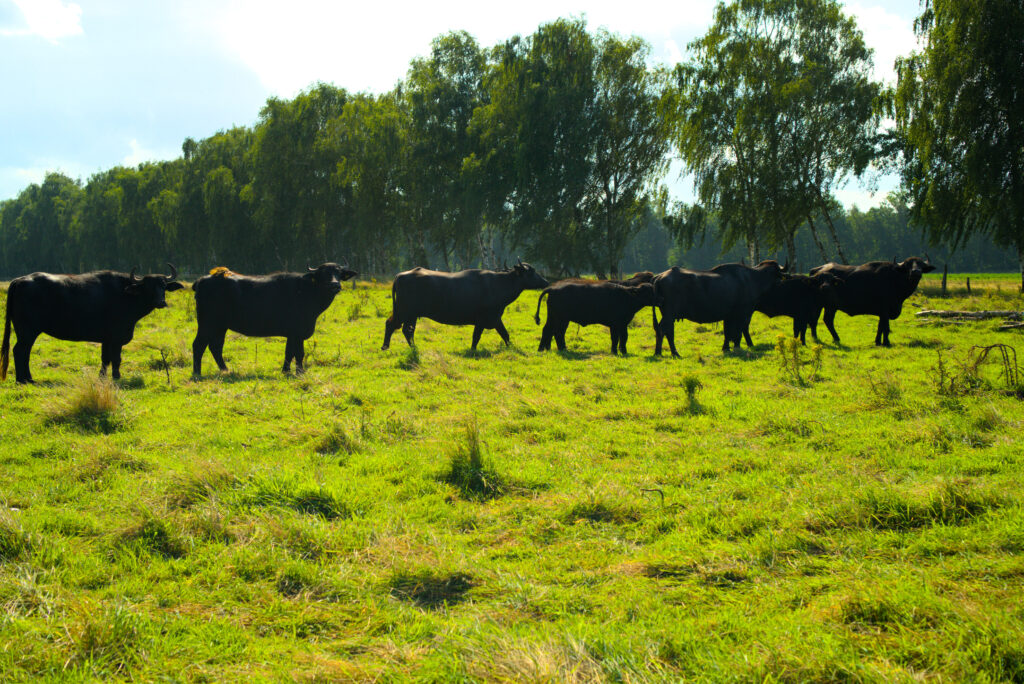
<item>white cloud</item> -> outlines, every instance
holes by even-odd
[[[535,32],[539,25],[558,18],[585,15],[591,30],[603,27],[615,33],[643,35],[655,48],[655,58],[667,61],[679,55],[678,44],[683,44],[710,22],[714,4],[712,0],[692,2],[685,13],[669,11],[663,3],[645,1],[625,3],[602,0],[587,3],[580,0],[522,0],[507,12],[494,12],[491,6],[467,0],[440,0],[436,2],[338,3],[332,0],[295,0],[285,5],[276,0],[229,0],[219,11],[213,28],[218,40],[257,75],[270,92],[289,98],[318,80],[332,83],[350,90],[387,91],[405,76],[411,59],[428,54],[432,39],[451,30],[467,30],[485,48],[518,34],[525,35]]]
[[[146,162],[161,160],[172,159],[178,156],[178,151],[158,150],[153,150],[143,147],[138,140],[133,138],[128,142],[132,151],[122,159],[122,164],[129,167],[134,167]]]
[[[846,5],[847,12],[855,18],[868,46],[874,49],[875,78],[889,84],[895,84],[896,78],[894,63],[897,57],[905,56],[916,48],[917,42],[913,30],[913,17],[899,15],[880,5],[869,5],[858,2],[851,2]]]
[[[81,23],[82,9],[77,3],[64,4],[61,0],[12,0],[21,12],[25,21],[25,27],[10,29],[0,29],[0,35],[34,35],[55,43],[60,39],[83,34]]]

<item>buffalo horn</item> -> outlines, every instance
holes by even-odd
[[[129,277],[131,282],[137,282],[138,279],[136,275],[136,271],[138,267],[133,267],[130,272]]]
[[[931,264],[931,260],[929,255],[927,254],[929,253],[925,253],[925,259],[926,263]]]
[[[316,271],[316,269],[309,266],[308,261],[307,262],[307,270],[308,272],[312,272]]]
[[[172,281],[176,279],[178,273],[176,267],[172,263],[168,262],[167,264],[169,267],[171,272],[167,280],[172,280]]]
[[[517,258],[517,264],[518,266],[522,266],[522,262],[520,257],[518,255]]]

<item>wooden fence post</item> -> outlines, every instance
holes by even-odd
[[[943,297],[947,296],[947,285],[948,267],[948,263],[944,265],[941,288],[941,294]]]

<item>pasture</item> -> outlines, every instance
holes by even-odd
[[[980,364],[974,347],[1005,343],[1024,355],[1021,332],[996,332],[999,322],[921,322],[912,315],[919,309],[1024,309],[1016,277],[975,276],[968,296],[957,276],[950,297],[938,298],[939,275],[929,274],[893,325],[891,350],[873,347],[876,318],[836,316],[844,346],[836,349],[823,325],[821,348],[789,346],[790,319],[753,316],[754,350],[722,354],[720,327],[676,323],[680,359],[654,358],[650,308],[641,310],[630,329],[628,358],[612,357],[607,329],[571,326],[567,353],[536,352],[541,329],[531,320],[539,292],[525,292],[505,313],[512,349],[487,330],[476,353],[469,351],[471,330],[419,321],[415,352],[397,335],[389,352],[380,351],[391,291],[371,282],[344,287],[307,344],[307,374],[282,375],[284,340],[228,336],[224,353],[231,372],[190,381],[195,318],[191,290],[168,294],[169,307],[144,317],[124,351],[121,383],[98,382],[99,345],[38,339],[32,354],[36,386],[0,385],[0,679],[235,681],[239,680],[858,681],[1024,681],[1024,518],[1021,375],[996,349]]]

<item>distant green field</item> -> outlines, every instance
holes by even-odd
[[[190,380],[194,311],[190,290],[167,295],[170,307],[144,318],[124,352],[123,381],[113,389],[98,382],[99,346],[39,338],[32,355],[36,386],[0,385],[0,681],[158,679],[189,681],[315,680],[770,681],[1024,681],[1024,517],[1023,380],[1009,348],[993,348],[981,363],[978,347],[1005,344],[1024,355],[1021,331],[998,332],[999,321],[952,323],[915,319],[919,309],[1024,309],[1018,276],[973,276],[968,297],[963,275],[950,276],[951,297],[937,298],[939,277],[932,273],[892,327],[893,349],[873,347],[876,318],[836,316],[844,346],[808,347],[788,346],[789,319],[753,318],[754,350],[722,354],[720,327],[676,323],[680,359],[654,358],[649,308],[640,311],[630,331],[630,357],[612,357],[607,329],[570,327],[568,353],[535,352],[541,329],[532,322],[537,292],[527,292],[505,312],[513,348],[487,330],[478,353],[469,352],[471,330],[420,321],[415,352],[396,333],[390,352],[379,351],[391,299],[387,286],[362,282],[341,292],[307,344],[307,374],[282,376],[284,340],[227,337],[228,372]]]

